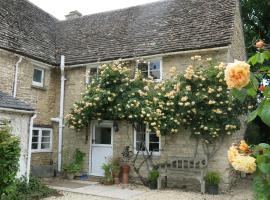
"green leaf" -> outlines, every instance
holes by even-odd
[[[248,95],[253,97],[257,95],[257,90],[256,90],[252,87],[251,87],[247,89],[247,93]]]
[[[270,59],[270,52],[269,51],[265,51],[261,54],[263,54],[265,60],[266,60]]]
[[[256,155],[256,160],[257,164],[265,163],[267,159],[264,155],[258,155],[257,157]]]
[[[268,163],[260,163],[258,166],[259,170],[263,173],[265,174],[269,174],[270,176],[270,164]]]
[[[258,113],[263,122],[269,126],[270,128],[270,101],[268,100],[267,100],[260,109],[260,112]]]
[[[259,83],[257,79],[253,73],[252,74],[251,72],[250,77],[251,84],[255,90],[257,90],[259,86]]]
[[[263,53],[257,53],[256,56],[256,63],[258,63],[262,64],[264,61],[265,60],[264,55]]]
[[[249,58],[248,63],[253,64],[251,65],[255,65],[257,62],[257,54],[253,55],[253,56]]]
[[[261,143],[257,146],[259,146],[266,149],[270,149],[270,145],[266,143]]]
[[[264,96],[269,96],[270,94],[270,86],[267,86],[263,92]]]
[[[267,71],[270,70],[270,66],[263,66],[259,68],[261,69],[259,70],[263,71]]]
[[[239,90],[234,88],[234,89],[231,90],[231,95],[239,100],[239,101],[244,102],[244,100],[245,100],[247,95],[246,90]]]
[[[252,121],[256,118],[258,113],[257,110],[255,110],[250,113],[248,115],[247,121],[248,123]]]

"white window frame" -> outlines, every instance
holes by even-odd
[[[37,67],[34,67],[33,69],[32,84],[34,86],[40,87],[44,87],[44,78],[45,70],[41,68]],[[38,70],[42,72],[41,81],[42,82],[38,82],[34,81],[34,71],[37,70]]]
[[[38,148],[36,149],[32,149],[32,137],[31,140],[31,150],[33,153],[38,152],[52,152],[53,136],[53,130],[50,128],[34,127],[33,126],[33,131],[36,130],[37,130],[39,134],[38,135],[38,140],[37,145],[38,143]],[[42,131],[50,131],[50,147],[46,149],[41,149],[41,143],[42,135]],[[32,136],[33,138],[33,135]]]
[[[163,61],[162,57],[153,57],[155,58],[147,59],[144,61],[147,62],[148,66],[148,77],[150,77],[150,63],[151,61],[155,61],[159,60],[160,64],[160,78],[158,79],[154,79],[154,81],[158,82],[162,81],[163,77]],[[136,65],[136,69],[139,70],[138,65]]]
[[[148,125],[146,125],[146,131],[145,135],[146,133],[145,140],[146,148],[147,148],[150,153],[152,151],[149,151],[149,147],[150,133],[151,133],[148,127]],[[138,150],[137,152],[136,146],[137,146],[136,144],[137,140],[136,135],[137,137],[137,132],[135,128],[134,129],[134,153],[137,154]],[[161,146],[161,139],[159,136],[159,150],[158,152],[154,151],[152,153],[153,156],[160,156]],[[140,151],[139,154],[139,155],[141,154],[145,154],[148,152],[144,151]]]
[[[97,76],[99,72],[99,65],[97,64],[92,64],[94,65],[90,65],[86,67],[86,68],[85,83],[88,84],[90,84],[90,70],[94,68],[98,69],[97,70]]]

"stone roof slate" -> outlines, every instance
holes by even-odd
[[[62,21],[56,19],[42,10],[25,0],[0,0],[0,48],[17,51],[51,64],[59,64],[60,59],[59,55],[65,55],[67,64],[78,64],[117,59],[120,58],[127,58],[166,53],[173,52],[215,47],[226,46],[231,43],[236,4],[236,0],[165,0],[138,6],[106,12],[83,16],[75,19]]]
[[[21,110],[34,111],[34,110],[31,106],[31,105],[24,102],[9,95],[0,91],[0,107],[4,108],[8,108]]]

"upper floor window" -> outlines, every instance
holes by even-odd
[[[162,59],[153,59],[142,62],[139,62],[137,65],[137,69],[141,71],[143,76],[146,78],[152,77],[153,79],[157,81],[162,80]]]
[[[52,129],[48,128],[35,127],[33,128],[32,137],[32,152],[51,152],[52,150]]]
[[[137,124],[136,129],[134,129],[134,139],[135,153],[139,152],[137,151],[146,152],[147,149],[150,153],[151,151],[153,155],[160,155],[160,139],[161,138],[157,137],[156,133],[148,131],[147,125],[138,125]]]
[[[44,69],[34,68],[33,75],[32,83],[34,86],[43,87],[44,85]]]
[[[86,84],[88,84],[92,83],[93,79],[98,76],[98,65],[92,65],[94,66],[87,67],[86,74]]]

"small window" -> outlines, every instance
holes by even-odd
[[[92,83],[93,79],[98,76],[98,66],[96,65],[94,66],[88,67],[86,73],[86,84],[88,84]]]
[[[42,69],[34,68],[33,75],[32,85],[33,84],[35,86],[43,87],[44,86],[43,81],[44,83],[44,70]]]
[[[46,128],[35,128],[37,127],[33,128],[32,137],[32,152],[51,152],[52,150],[52,129]]]
[[[134,131],[134,139],[135,153],[139,152],[137,151],[146,152],[146,148],[149,152],[152,152],[154,156],[155,155],[160,155],[160,138],[156,136],[156,133],[150,132],[148,130],[146,125],[137,125],[136,129]]]
[[[144,61],[146,62],[141,62],[137,64],[137,69],[141,71],[143,76],[144,77],[146,78],[151,77],[155,80],[160,81],[158,80],[162,80],[162,60],[160,59],[151,59],[153,60]]]

